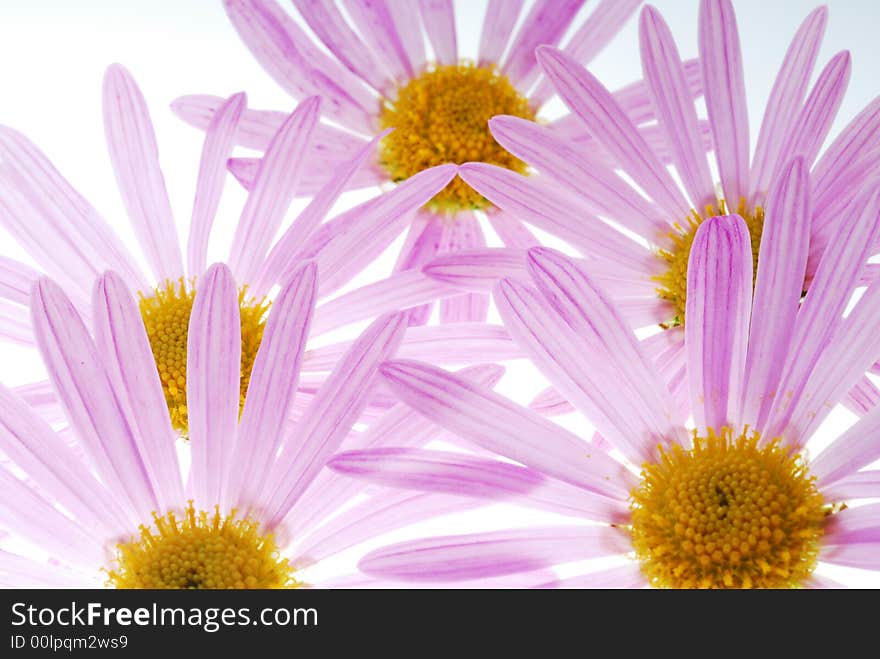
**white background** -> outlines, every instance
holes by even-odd
[[[220,3],[209,0],[95,0],[0,0],[0,122],[20,130],[41,147],[65,176],[101,211],[132,249],[137,251],[114,180],[105,148],[101,110],[101,82],[105,66],[120,61],[134,74],[149,104],[157,134],[162,165],[181,235],[185,236],[194,190],[202,134],[173,117],[167,104],[184,93],[208,93],[224,96],[247,90],[250,107],[290,110],[296,105],[257,65],[227,20]],[[816,4],[808,0],[734,0],[743,47],[752,140],[756,138],[764,103],[789,42],[803,18]],[[877,94],[878,57],[876,27],[880,13],[880,4],[870,0],[829,0],[830,18],[817,69],[838,51],[849,48],[853,58],[852,79],[831,137]],[[636,17],[594,63],[592,69],[611,89],[641,77]],[[394,538],[429,532],[457,532],[549,521],[545,516],[502,507],[453,520],[433,522]],[[655,3],[670,25],[683,57],[697,56],[697,0],[659,0]],[[0,381],[12,385],[43,378],[42,367],[31,351],[0,344]],[[211,248],[211,258],[222,261],[244,195],[230,176]],[[474,55],[485,6],[483,0],[456,1],[459,46],[466,55]],[[499,389],[522,403],[543,387],[529,365],[514,363]],[[841,570],[832,574],[854,585],[880,585],[880,575]],[[393,249],[358,281],[368,282],[390,270]],[[0,228],[0,253],[27,260]],[[841,414],[824,430],[833,436],[852,421],[851,415]],[[564,423],[586,433],[590,426],[575,416]],[[340,563],[350,564],[354,553]]]

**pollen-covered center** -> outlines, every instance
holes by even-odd
[[[248,518],[236,519],[234,510],[228,517],[221,516],[218,508],[213,514],[195,510],[191,501],[180,520],[171,511],[161,516],[154,513],[153,527],[141,526],[139,538],[118,545],[114,569],[108,571],[108,585],[124,589],[260,589],[295,587],[294,570],[287,560],[281,557],[271,534],[261,535],[257,523]]]
[[[184,436],[188,435],[188,421],[186,391],[187,342],[188,329],[196,288],[181,279],[177,283],[169,282],[166,286],[157,288],[151,296],[141,295],[139,306],[151,347],[174,428]],[[241,405],[243,406],[253,365],[263,334],[268,303],[264,300],[248,299],[246,288],[239,292],[242,346],[241,350],[240,385]]]
[[[710,430],[707,437],[694,436],[694,447],[688,450],[678,446],[661,451],[658,462],[644,466],[640,485],[633,491],[631,502],[633,544],[643,572],[653,586],[671,588],[784,588],[801,586],[814,570],[826,517],[833,509],[825,504],[801,457],[790,452],[776,440],[762,444],[757,432],[734,436],[727,427],[718,434]]]
[[[674,309],[674,315],[668,322],[663,324],[664,328],[679,326],[684,324],[687,286],[687,273],[690,252],[696,232],[700,224],[707,218],[728,213],[723,201],[720,211],[711,206],[706,208],[702,216],[695,212],[685,220],[684,224],[676,224],[674,230],[668,234],[672,244],[671,250],[662,249],[658,250],[658,256],[665,264],[665,272],[652,278],[657,284],[657,293],[660,298],[669,301]],[[764,211],[760,206],[753,211],[747,210],[743,202],[736,212],[744,219],[750,234],[753,258],[753,276],[756,274],[760,244],[764,221]]]
[[[383,101],[380,117],[381,128],[394,128],[393,132],[383,139],[380,149],[380,162],[393,181],[401,181],[430,167],[447,163],[459,164],[476,161],[492,164],[519,172],[525,172],[526,165],[499,145],[489,131],[488,122],[493,116],[504,114],[533,120],[535,116],[526,99],[515,89],[506,76],[493,69],[465,64],[438,66],[423,73],[398,89],[396,99]],[[486,209],[491,203],[457,177],[427,204],[434,211],[453,212],[469,209]]]

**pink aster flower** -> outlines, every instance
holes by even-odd
[[[226,161],[238,133],[246,129],[245,94],[237,94],[221,102],[206,131],[185,248],[180,243],[159,161],[156,139],[144,98],[131,75],[118,64],[107,69],[102,94],[108,150],[131,225],[150,270],[144,272],[105,220],[64,178],[34,144],[10,127],[0,127],[0,223],[46,274],[57,280],[81,313],[87,317],[91,287],[99,273],[112,269],[140,299],[140,310],[150,341],[175,429],[187,433],[186,377],[187,327],[194,296],[205,269],[208,242],[226,178]],[[455,177],[454,165],[430,168],[395,188],[324,222],[337,199],[361,164],[372,154],[375,141],[350,154],[323,183],[305,209],[285,228],[284,217],[305,173],[309,150],[319,127],[321,100],[314,96],[304,101],[276,127],[245,203],[229,249],[228,261],[239,290],[242,343],[242,403],[264,327],[270,291],[276,283],[285,282],[302,260],[315,258],[320,271],[319,294],[323,297],[335,292],[362,264],[380,254],[388,236],[398,234],[414,212]],[[337,298],[319,311],[314,324],[315,334],[460,291],[420,276],[408,280],[380,281]],[[27,308],[30,286],[42,273],[13,259],[0,256],[0,338],[31,346],[35,344]],[[18,391],[31,402],[57,417],[57,402],[48,383],[35,383]],[[315,376],[302,385],[314,392]]]
[[[816,429],[880,353],[880,286],[872,284],[846,316],[843,310],[856,285],[860,264],[850,250],[875,240],[880,229],[880,202],[876,191],[863,200],[861,221],[825,251],[803,303],[795,283],[802,281],[808,255],[806,235],[796,228],[805,214],[806,164],[799,158],[792,167],[796,174],[781,197],[788,221],[768,219],[763,240],[771,247],[760,263],[753,293],[751,245],[747,225],[739,215],[710,218],[696,230],[688,271],[687,322],[684,327],[693,431],[686,431],[669,389],[611,298],[579,262],[543,247],[528,253],[529,283],[506,277],[494,291],[505,325],[555,387],[593,422],[610,447],[605,450],[490,391],[436,367],[412,361],[391,361],[380,368],[391,388],[413,409],[472,443],[516,463],[438,452],[397,448],[344,453],[329,462],[334,470],[384,485],[516,502],[595,523],[430,538],[386,547],[367,554],[359,564],[363,572],[377,578],[407,580],[416,578],[443,583],[533,572],[566,562],[621,554],[635,559],[615,568],[546,584],[559,586],[772,587],[837,585],[820,576],[823,563],[880,570],[880,505],[859,500],[880,496],[880,471],[863,468],[880,458],[879,410],[872,411],[810,459],[805,452]]]
[[[432,165],[476,160],[523,172],[526,165],[489,134],[486,121],[499,113],[534,119],[555,93],[535,60],[534,47],[543,44],[558,45],[584,5],[584,0],[538,0],[523,18],[520,29],[514,30],[525,5],[521,0],[492,0],[487,7],[476,62],[462,59],[452,0],[346,2],[341,5],[324,0],[296,0],[297,15],[315,33],[313,38],[275,0],[225,0],[226,12],[245,43],[272,78],[296,99],[315,93],[324,97],[323,116],[336,124],[320,123],[309,157],[309,174],[316,184],[328,177],[353,151],[365,148],[366,141],[384,128],[395,129],[380,142],[378,157],[359,170],[350,183],[354,188],[403,181]],[[400,271],[419,267],[437,253],[486,246],[479,219],[485,211],[493,228],[506,244],[518,247],[536,245],[536,240],[518,220],[496,208],[461,180],[456,178],[415,215],[395,268]],[[575,31],[563,49],[575,61],[587,65],[626,23],[639,3],[635,0],[603,0]],[[646,84],[639,82],[614,93],[629,120],[640,125],[639,134],[659,151],[658,157],[666,161],[672,156],[657,128],[649,123],[654,117]],[[263,150],[283,117],[277,112],[247,111],[238,140],[245,146]],[[442,321],[485,320],[488,296],[479,292],[445,298],[439,306]],[[176,100],[172,108],[185,120],[202,129],[208,125],[223,99],[195,94]],[[567,116],[551,123],[547,129],[561,139],[574,140],[586,150],[598,150],[598,143],[580,123]],[[245,186],[250,186],[259,161],[251,158],[232,159],[230,168]],[[690,99],[700,93],[697,62],[685,62]],[[411,316],[411,323],[425,322],[431,309],[427,305]],[[602,150],[596,157],[610,167],[618,161]],[[433,58],[426,51],[426,40],[431,46]]]
[[[820,153],[845,93],[850,73],[850,57],[847,51],[836,54],[821,70],[811,90],[808,86],[828,17],[824,6],[810,13],[791,42],[766,105],[754,152],[750,151],[745,82],[737,24],[730,0],[703,0],[700,5],[699,34],[700,72],[720,186],[716,189],[686,71],[669,29],[656,9],[645,6],[640,17],[640,42],[643,70],[659,131],[670,152],[675,177],[641,133],[620,101],[569,53],[542,45],[536,54],[541,67],[577,121],[617,163],[617,172],[589,149],[538,124],[519,117],[496,117],[489,122],[496,141],[539,172],[529,177],[486,163],[462,164],[459,175],[505,213],[564,239],[581,253],[632,327],[656,325],[669,329],[648,339],[645,349],[659,361],[672,387],[684,393],[684,336],[687,263],[696,228],[706,217],[736,211],[748,224],[755,263],[763,258],[762,229],[769,220],[768,195],[794,156],[801,156],[812,177],[811,206],[798,229],[810,243],[804,281],[791,283],[799,292],[808,288],[825,249],[844,238],[848,220],[860,211],[849,203],[876,180],[880,163],[880,98],[871,103]],[[514,254],[489,251],[440,258],[424,270],[446,281],[458,280],[484,290],[492,281],[478,275],[504,272]],[[858,396],[878,398],[880,393],[866,380],[859,383]],[[877,273],[866,267],[865,282]]]
[[[243,410],[239,416],[240,339],[239,294],[231,271],[222,263],[207,268],[194,299],[188,343],[189,466],[182,473],[174,431],[138,307],[121,276],[109,272],[98,279],[92,296],[94,338],[71,301],[57,284],[44,277],[35,284],[32,296],[34,334],[54,387],[85,456],[80,456],[15,392],[0,386],[0,449],[14,466],[0,468],[2,527],[8,531],[0,557],[0,583],[15,587],[112,585],[118,587],[284,587],[310,585],[308,567],[372,536],[414,521],[472,505],[457,498],[383,490],[348,509],[327,526],[322,523],[352,492],[352,481],[321,470],[328,456],[347,442],[370,446],[352,428],[366,404],[378,364],[394,354],[404,334],[406,317],[401,313],[381,316],[354,341],[308,403],[297,423],[289,423],[318,288],[314,263],[299,267],[274,301],[256,358]],[[485,372],[477,380],[488,383]]]

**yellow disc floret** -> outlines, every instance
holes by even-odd
[[[181,279],[178,283],[169,282],[166,286],[157,288],[149,297],[141,294],[139,306],[159,375],[174,428],[184,435],[188,434],[188,420],[186,400],[186,376],[188,328],[196,289]],[[253,365],[263,334],[268,302],[247,297],[247,292],[245,287],[239,294],[242,348],[241,353],[241,405],[243,405]]]
[[[383,141],[380,148],[380,162],[393,181],[401,181],[427,168],[447,163],[460,164],[471,161],[489,163],[519,172],[525,172],[526,165],[499,145],[489,131],[488,122],[493,116],[504,114],[533,120],[535,115],[528,102],[513,86],[507,77],[493,69],[465,64],[438,66],[423,73],[398,89],[396,99],[383,101],[380,118],[381,128],[395,128]],[[427,204],[433,211],[449,212],[490,207],[489,202],[457,177]]]
[[[722,200],[720,211],[711,206],[707,207],[702,215],[695,212],[685,220],[684,224],[676,224],[674,230],[668,234],[673,246],[668,250],[664,249],[658,250],[658,257],[665,263],[666,271],[652,279],[658,284],[657,293],[659,297],[672,303],[675,314],[663,327],[665,328],[683,325],[685,316],[688,265],[690,252],[697,229],[706,218],[728,213]],[[764,220],[764,210],[759,207],[752,211],[747,211],[743,200],[737,212],[744,220],[750,232],[753,260],[753,277],[757,271],[757,265]]]
[[[219,507],[213,514],[195,510],[191,501],[179,520],[172,511],[160,516],[154,512],[154,527],[140,526],[140,538],[117,545],[116,567],[108,572],[108,586],[127,589],[246,589],[288,588],[298,586],[293,576],[294,571],[288,561],[280,556],[272,535],[260,535],[257,523],[249,519],[235,519],[235,510],[227,517],[220,516]]]
[[[631,495],[633,546],[644,573],[654,587],[679,588],[784,588],[801,586],[814,570],[826,518],[834,509],[825,504],[801,457],[784,447],[778,440],[762,443],[757,433],[734,434],[727,427],[718,434],[710,430],[705,437],[694,435],[693,448],[660,449],[660,460],[643,468],[641,482]]]

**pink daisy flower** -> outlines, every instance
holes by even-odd
[[[104,219],[61,175],[42,152],[24,136],[9,127],[0,127],[0,223],[46,274],[58,281],[81,313],[87,317],[91,287],[99,273],[112,269],[140,299],[139,304],[174,427],[182,434],[187,433],[186,365],[188,320],[199,281],[205,270],[208,242],[226,178],[226,161],[247,116],[245,94],[237,94],[221,102],[206,131],[185,250],[181,246],[159,162],[155,135],[144,98],[131,75],[118,64],[108,68],[104,81],[103,102],[107,144],[122,198],[149,269],[144,272]],[[455,177],[455,165],[427,169],[394,189],[324,222],[334,204],[376,144],[366,145],[325,180],[307,207],[281,232],[285,216],[306,169],[309,149],[319,128],[320,98],[307,98],[276,127],[230,243],[228,261],[239,290],[242,347],[241,400],[243,405],[252,367],[263,335],[270,291],[277,282],[284,282],[303,259],[316,259],[321,275],[319,294],[326,297],[347,281],[362,259],[373,259],[384,248],[386,236],[398,234],[414,212]],[[354,321],[364,320],[461,290],[418,276],[407,281],[380,281],[332,300],[318,314],[314,327],[316,335]],[[0,338],[31,346],[35,344],[27,308],[30,286],[42,273],[13,259],[0,256]],[[18,391],[31,402],[57,417],[57,402],[48,383],[35,383]],[[315,378],[302,384],[314,391]],[[465,339],[473,333],[463,328]]]
[[[647,5],[639,16],[642,66],[658,128],[670,152],[674,175],[658,157],[617,98],[570,54],[544,45],[536,51],[541,67],[569,109],[573,117],[616,162],[625,179],[579,143],[517,116],[497,117],[489,122],[496,141],[539,172],[530,177],[483,162],[462,164],[459,175],[505,213],[564,239],[581,253],[632,327],[659,325],[670,330],[651,337],[645,345],[683,401],[684,330],[688,257],[697,227],[706,218],[728,211],[740,213],[749,228],[755,264],[762,258],[762,229],[768,221],[768,192],[794,156],[801,156],[811,173],[813,189],[809,216],[799,230],[807,234],[809,249],[805,280],[791,283],[801,292],[809,286],[825,249],[845,235],[848,217],[859,211],[848,204],[877,177],[880,140],[880,98],[868,105],[819,156],[846,90],[850,72],[849,52],[840,52],[825,65],[808,94],[808,87],[827,20],[826,7],[810,13],[791,42],[767,103],[754,152],[750,154],[744,75],[736,20],[730,0],[703,0],[700,5],[699,34],[700,70],[720,187],[716,189],[687,75],[670,32],[657,10]],[[478,276],[481,272],[502,271],[511,261],[511,253],[488,251],[442,257],[424,270],[446,281],[459,280],[484,289],[493,282]],[[878,390],[865,379],[858,384],[857,396],[880,399]],[[868,266],[864,275],[866,283],[876,274],[876,266]]]
[[[352,188],[403,181],[431,166],[476,160],[523,173],[526,165],[489,134],[486,121],[500,113],[534,120],[555,92],[538,67],[533,51],[540,44],[557,45],[576,21],[584,0],[537,0],[514,31],[524,7],[522,0],[492,0],[487,7],[476,62],[462,59],[452,0],[352,2],[295,1],[298,17],[312,30],[314,38],[274,0],[225,0],[226,12],[245,43],[266,71],[295,99],[317,93],[326,100],[322,115],[334,124],[320,123],[309,159],[311,176],[319,183],[384,127],[395,129],[380,142],[378,155],[352,177]],[[396,265],[398,271],[419,267],[436,254],[486,246],[479,218],[485,213],[493,229],[507,245],[518,247],[536,245],[535,237],[517,220],[499,209],[457,177],[415,215]],[[603,0],[573,33],[563,48],[574,61],[588,64],[626,23],[640,2],[633,0]],[[656,127],[646,84],[639,82],[616,92],[614,96],[632,122],[640,125],[640,135],[659,150],[661,159],[668,161],[671,155]],[[489,297],[480,292],[450,297],[440,303],[440,321],[485,320]],[[264,149],[283,116],[275,112],[247,111],[238,140],[246,147]],[[199,128],[207,126],[223,99],[195,94],[178,99],[172,106],[180,117]],[[562,139],[574,139],[587,150],[594,150],[599,144],[581,124],[567,117],[551,122],[547,129]],[[250,186],[260,160],[242,158],[230,160],[230,169],[245,186]],[[696,62],[685,62],[690,96],[699,94],[699,72]],[[425,322],[432,310],[426,305],[411,315],[411,323]],[[597,157],[611,167],[618,161],[604,150]],[[429,59],[425,40],[430,43],[434,59]]]
[[[0,449],[14,466],[0,469],[2,526],[9,533],[0,552],[0,583],[12,587],[109,585],[125,588],[285,587],[314,585],[308,575],[317,563],[375,535],[415,521],[473,505],[459,498],[382,490],[342,512],[329,525],[322,522],[352,495],[352,481],[322,470],[327,457],[346,443],[369,447],[377,438],[352,430],[366,405],[379,363],[393,355],[405,332],[405,314],[388,314],[375,321],[351,345],[293,424],[290,420],[304,353],[318,288],[316,266],[312,262],[299,267],[274,301],[256,358],[243,411],[239,416],[240,322],[239,292],[231,271],[221,263],[208,268],[195,295],[188,340],[189,463],[182,473],[174,431],[139,310],[122,277],[110,272],[99,278],[92,295],[94,339],[72,302],[57,284],[43,277],[35,284],[32,296],[34,334],[68,421],[86,455],[81,457],[15,392],[0,386]],[[492,379],[485,370],[476,379],[486,384]]]
[[[329,464],[334,470],[388,486],[513,501],[594,522],[590,525],[569,525],[424,539],[383,548],[365,555],[359,566],[367,575],[387,579],[425,579],[443,583],[532,572],[571,561],[623,554],[635,559],[622,566],[546,584],[560,586],[762,587],[835,586],[820,575],[823,563],[880,570],[880,504],[858,501],[880,496],[880,471],[863,468],[880,458],[879,410],[870,412],[810,459],[806,452],[816,429],[880,353],[880,287],[872,284],[846,316],[843,310],[856,284],[861,261],[851,251],[875,240],[880,229],[880,202],[876,191],[862,199],[861,221],[825,251],[803,303],[795,283],[802,281],[808,254],[806,234],[795,227],[808,216],[806,165],[801,157],[779,202],[787,212],[767,216],[763,239],[770,247],[759,265],[753,294],[751,242],[746,222],[736,214],[703,221],[695,233],[688,273],[687,323],[684,328],[694,429],[686,432],[670,391],[620,312],[579,262],[543,247],[528,251],[529,283],[506,277],[494,291],[507,328],[555,387],[596,425],[608,448],[589,443],[527,409],[442,369],[413,361],[392,361],[380,368],[391,388],[413,409],[470,442],[520,464],[455,454],[392,448],[339,454]]]

